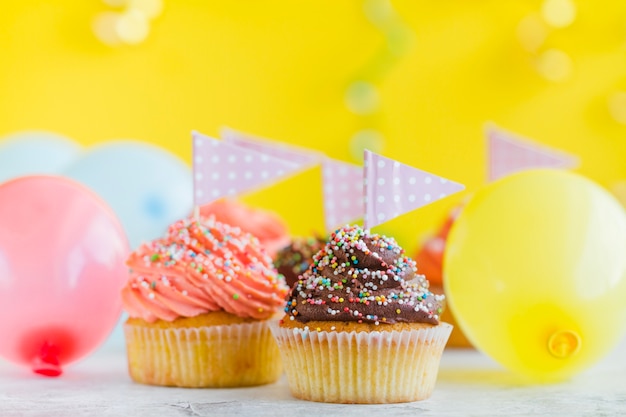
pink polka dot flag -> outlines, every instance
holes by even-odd
[[[265,153],[272,156],[300,164],[303,169],[322,163],[323,202],[324,218],[326,230],[331,231],[337,227],[363,217],[363,170],[361,166],[329,158],[320,152],[244,133],[228,128],[223,128],[220,135],[225,141],[243,147]]]
[[[239,146],[203,135],[197,132],[193,132],[193,146],[194,200],[196,206],[203,205],[225,196],[231,196],[270,185],[289,175],[294,174],[302,168],[299,164]]]
[[[363,203],[364,199],[363,194],[363,168],[357,165],[329,158],[325,158],[322,162],[324,217],[326,230],[331,231],[338,227],[363,217]]]
[[[529,169],[540,168],[561,168],[566,169],[576,167],[579,163],[579,158],[548,147],[540,145],[529,140],[497,128],[493,127],[489,127],[486,132],[488,153],[488,180],[493,181],[510,174]]]
[[[441,199],[464,189],[463,185],[404,164],[389,158],[365,150],[365,164],[364,168],[365,176],[364,186],[365,190],[365,209],[364,228],[370,228],[408,212]]]
[[[232,144],[242,147],[258,151],[277,158],[297,163],[304,169],[317,165],[324,156],[322,153],[304,148],[275,141],[244,133],[228,128],[222,128],[220,134],[222,139]]]

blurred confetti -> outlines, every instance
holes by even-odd
[[[576,5],[570,0],[545,0],[541,5],[539,12],[529,14],[520,20],[517,26],[517,38],[522,48],[531,54],[534,67],[538,74],[548,81],[559,83],[565,82],[571,79],[574,71],[574,62],[570,54],[562,48],[553,47],[549,41],[555,37],[558,30],[571,26],[575,21],[577,13]]]
[[[563,51],[556,49],[550,49],[540,54],[536,62],[536,69],[543,77],[550,81],[559,82],[566,81],[571,77],[573,70],[573,62],[569,55]]]
[[[521,20],[517,28],[517,36],[523,48],[532,53],[538,51],[545,41],[548,35],[548,29],[544,22],[538,14],[530,14]]]
[[[622,124],[626,124],[626,92],[622,91],[619,91],[614,93],[609,97],[608,101],[608,105],[609,111],[612,117],[618,122]]]
[[[363,5],[363,10],[366,17],[384,36],[384,42],[382,47],[360,71],[348,86],[345,95],[345,102],[348,109],[354,114],[360,117],[359,123],[362,127],[352,138],[350,142],[350,150],[352,158],[360,163],[363,157],[363,150],[368,149],[380,152],[384,146],[384,136],[379,130],[380,119],[375,116],[380,112],[382,101],[380,94],[380,84],[394,64],[408,52],[413,43],[413,31],[402,21],[389,0],[364,0]]]
[[[149,35],[151,20],[156,18],[161,15],[163,8],[163,4],[162,0],[129,0],[125,1],[113,0],[106,0],[103,2],[112,7],[123,8],[123,11],[113,12],[108,11],[98,14],[94,19],[92,25],[93,32],[98,39],[105,44],[111,46],[115,46],[124,44],[133,45],[139,44],[146,40]]]
[[[564,28],[572,24],[576,17],[576,5],[570,0],[547,0],[543,3],[541,12],[543,17],[547,23],[556,28]]]

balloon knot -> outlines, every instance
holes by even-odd
[[[58,357],[59,353],[58,348],[54,345],[45,342],[40,351],[38,356],[35,357],[33,361],[33,371],[38,374],[50,377],[56,377],[61,375],[62,371]]]
[[[581,344],[581,339],[577,332],[567,330],[561,330],[553,333],[548,340],[548,350],[554,357],[562,359],[568,358],[576,354],[580,350]]]

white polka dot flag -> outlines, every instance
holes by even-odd
[[[271,156],[299,164],[303,169],[311,167],[319,163],[325,156],[321,153],[308,149],[272,140],[267,139],[241,132],[228,128],[222,128],[220,134],[221,138],[232,144],[264,153]]]
[[[579,163],[579,159],[571,155],[533,142],[527,139],[494,127],[490,127],[486,130],[488,154],[488,180],[493,181],[510,174],[529,169],[542,168],[559,168],[566,169],[576,167]]]
[[[203,135],[197,132],[193,132],[194,204],[198,206],[206,204],[225,196],[231,196],[270,185],[289,175],[301,169],[299,164],[272,156],[250,149],[245,148]]]
[[[357,165],[329,158],[322,160],[322,172],[324,215],[326,230],[331,231],[338,227],[363,217],[363,206],[364,202],[363,193],[363,168]]]
[[[464,189],[464,185],[449,180],[401,163],[392,159],[381,156],[365,149],[364,165],[365,177],[364,185],[365,191],[365,209],[364,228],[370,228],[408,212],[434,202]]]

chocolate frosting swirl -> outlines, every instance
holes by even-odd
[[[313,255],[320,251],[325,244],[325,240],[320,237],[295,237],[288,246],[281,249],[277,254],[274,260],[274,265],[280,274],[284,275],[287,285],[291,288],[298,280],[300,275],[306,271],[312,262]]]
[[[416,273],[417,269],[415,262],[404,255],[404,250],[400,248],[394,239],[374,234],[357,226],[347,226],[334,232],[330,237],[328,242],[313,258],[313,263],[291,289],[285,311],[291,318],[302,322],[315,321],[351,321],[376,323],[419,322],[437,324],[442,307],[443,296],[435,295],[428,290],[429,284],[425,277]]]

